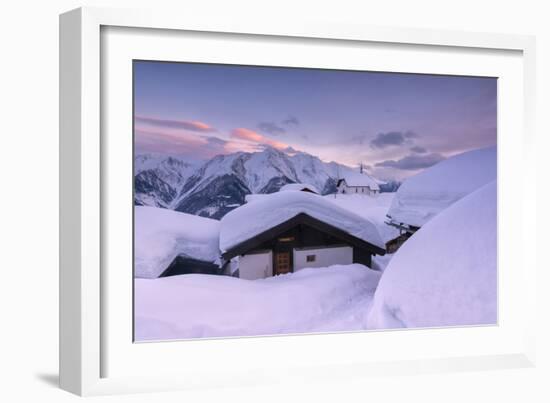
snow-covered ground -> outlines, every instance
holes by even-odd
[[[452,205],[416,232],[394,255],[373,256],[373,270],[358,264],[301,270],[297,272],[261,280],[250,281],[227,276],[192,274],[153,279],[136,278],[135,283],[135,333],[137,341],[349,331],[403,327],[418,327],[487,324],[496,322],[496,183],[493,182]],[[138,207],[135,216],[152,220],[162,233],[171,228],[172,248],[184,222],[187,229],[199,224],[207,223],[208,230],[193,235],[198,244],[212,251],[218,240],[213,236],[219,222],[166,210]],[[306,199],[311,196],[323,199],[322,208],[331,203],[362,216],[375,224],[385,241],[391,237],[384,229],[394,230],[384,223],[385,212],[395,194],[381,194],[375,197],[348,195],[317,196],[305,194]],[[183,216],[181,223],[172,215]],[[189,216],[202,222],[189,222]],[[286,192],[299,195],[300,201],[302,192]]]
[[[373,196],[349,194],[335,194],[323,196],[325,199],[366,219],[375,224],[384,243],[395,238],[400,234],[397,228],[385,224],[386,215],[396,193],[381,193]]]
[[[178,255],[183,255],[210,262],[216,262],[219,258],[219,221],[188,214],[160,208],[141,206],[135,206],[135,276],[143,278],[154,278],[159,276]]]
[[[385,270],[375,295],[375,300],[369,319],[369,326],[376,328],[453,326],[457,325],[495,324],[497,316],[497,256],[496,207],[497,189],[496,182],[492,182],[457,202],[434,218],[413,235],[395,254]]]
[[[247,204],[225,215],[222,222],[172,211],[148,207],[136,207],[136,276],[135,283],[135,332],[137,341],[347,331],[404,327],[421,327],[488,324],[495,324],[497,303],[496,226],[496,152],[495,148],[475,151],[451,158],[407,180],[398,193],[384,193],[374,196],[340,194],[323,196],[295,191],[247,196]],[[423,225],[395,254],[373,257],[372,269],[356,264],[301,270],[295,273],[254,281],[225,276],[191,274],[155,279],[176,255],[182,254],[209,261],[216,261],[220,253],[300,213],[305,213],[339,227],[356,236],[379,246],[399,235],[399,230],[384,223],[389,210],[397,217],[410,219],[409,225]]]
[[[259,280],[250,281],[226,276],[191,274],[154,279],[135,279],[135,333],[137,341],[240,336],[363,330],[367,328],[367,318],[372,298],[380,277],[380,273],[358,264],[343,266],[333,266],[326,268],[303,269],[295,273]]]

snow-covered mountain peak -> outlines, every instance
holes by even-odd
[[[156,155],[138,155],[135,160],[136,172],[136,204],[155,205],[193,214],[216,218],[220,218],[230,210],[245,203],[245,195],[277,192],[282,186],[291,183],[302,183],[309,184],[320,190],[323,195],[336,191],[337,178],[354,169],[334,162],[326,163],[315,156],[300,151],[290,154],[272,147],[266,147],[262,150],[255,152],[238,152],[230,154],[218,155],[199,165],[193,164],[175,156],[163,157]]]

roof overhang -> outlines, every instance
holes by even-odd
[[[318,230],[329,234],[355,247],[370,251],[372,254],[385,255],[385,249],[356,237],[331,225],[312,217],[305,213],[300,213],[295,216],[249,239],[244,241],[222,253],[222,258],[226,260],[230,259],[236,256],[245,254],[265,242],[277,236],[282,233],[291,229],[298,225],[303,224]]]

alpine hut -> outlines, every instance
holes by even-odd
[[[345,264],[360,263],[370,267],[372,255],[385,255],[384,244],[375,225],[361,216],[335,205],[321,196],[309,192],[297,191],[285,191],[275,193],[234,209],[222,218],[220,224],[220,248],[222,259],[228,261],[238,259],[238,277],[248,279],[258,279],[297,271],[310,267],[324,267],[336,264]]]

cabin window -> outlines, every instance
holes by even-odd
[[[315,262],[316,260],[316,255],[307,255],[306,257],[306,261],[309,262]]]

